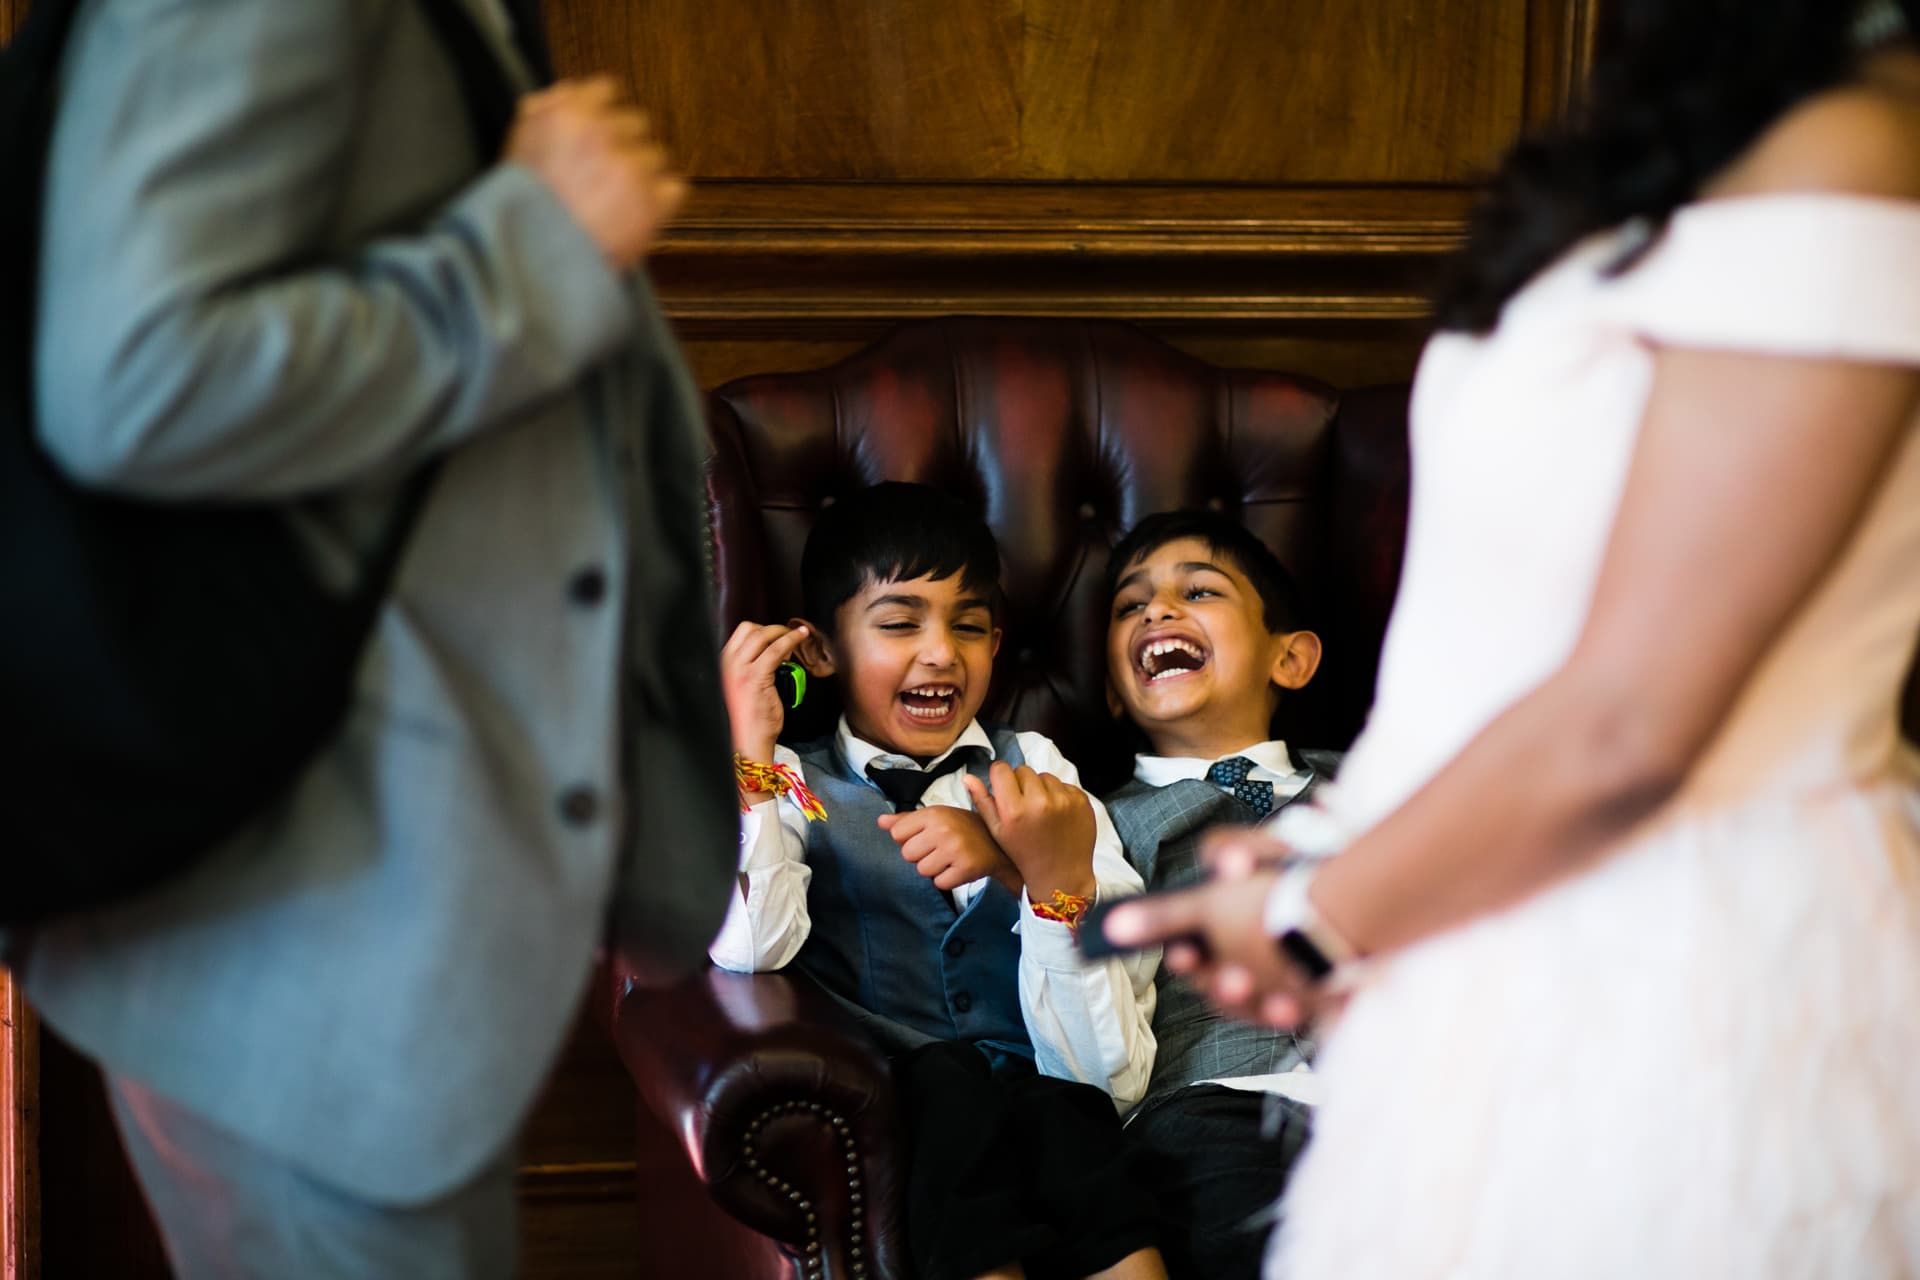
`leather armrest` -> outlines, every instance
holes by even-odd
[[[671,986],[654,988],[616,979],[610,1031],[645,1105],[673,1130],[716,1203],[743,1222],[793,1250],[807,1276],[905,1276],[907,1267],[899,1204],[902,1163],[890,1070],[884,1057],[849,1014],[803,976],[784,973],[745,975],[710,969]]]

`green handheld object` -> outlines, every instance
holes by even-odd
[[[783,704],[790,709],[797,709],[804,700],[807,683],[807,670],[797,662],[787,661],[781,664],[775,675],[775,686]]]

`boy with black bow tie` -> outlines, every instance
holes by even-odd
[[[1085,963],[1073,945],[1076,919],[1094,900],[1141,889],[1104,809],[1079,788],[1077,771],[1044,736],[979,725],[997,646],[998,551],[990,529],[957,499],[925,486],[885,483],[849,496],[823,511],[808,540],[800,567],[807,620],[738,627],[721,656],[744,809],[738,895],[711,953],[719,966],[744,972],[796,965],[860,1015],[894,1059],[909,1136],[908,1235],[918,1274],[935,1279],[988,1275],[1161,1276],[1152,1206],[1123,1153],[1118,1115],[1143,1097],[1152,1068],[1155,953]],[[795,657],[812,677],[835,677],[846,709],[835,734],[793,750],[775,743],[785,718],[775,674]]]

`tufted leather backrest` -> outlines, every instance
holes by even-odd
[[[1111,725],[1104,695],[1105,573],[1110,547],[1140,517],[1175,507],[1203,505],[1230,513],[1261,536],[1296,576],[1327,648],[1323,670],[1308,690],[1282,702],[1280,732],[1300,747],[1344,747],[1358,731],[1367,708],[1404,542],[1407,481],[1404,385],[1343,393],[1302,376],[1214,367],[1118,322],[972,317],[909,323],[872,347],[826,369],[742,378],[712,392],[709,423],[715,450],[709,473],[722,622],[783,620],[801,612],[797,565],[816,512],[843,493],[884,480],[914,480],[958,493],[980,509],[1001,543],[1006,633],[983,717],[1041,731],[1056,739],[1096,789],[1119,780],[1130,748]],[[797,739],[830,726],[838,704],[810,692],[787,737]]]

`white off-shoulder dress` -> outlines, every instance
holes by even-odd
[[[1920,765],[1896,730],[1900,684],[1920,626],[1920,427],[1910,426],[1845,551],[1776,638],[1678,797],[1578,878],[1384,959],[1354,998],[1318,1061],[1326,1095],[1309,1149],[1290,1186],[1269,1269],[1292,1280],[1495,1277],[1519,1280],[1920,1276]],[[1762,195],[1687,206],[1636,268],[1608,278],[1627,231],[1586,240],[1514,297],[1491,336],[1437,336],[1422,359],[1412,405],[1413,491],[1408,555],[1368,727],[1319,807],[1336,827],[1358,834],[1397,807],[1491,720],[1562,664],[1583,624],[1640,426],[1657,345],[1920,365],[1920,203],[1834,195]],[[1729,455],[1742,447],[1739,417],[1699,420]],[[1715,590],[1715,564],[1688,565],[1703,593]],[[1825,424],[1837,440],[1856,423]]]

